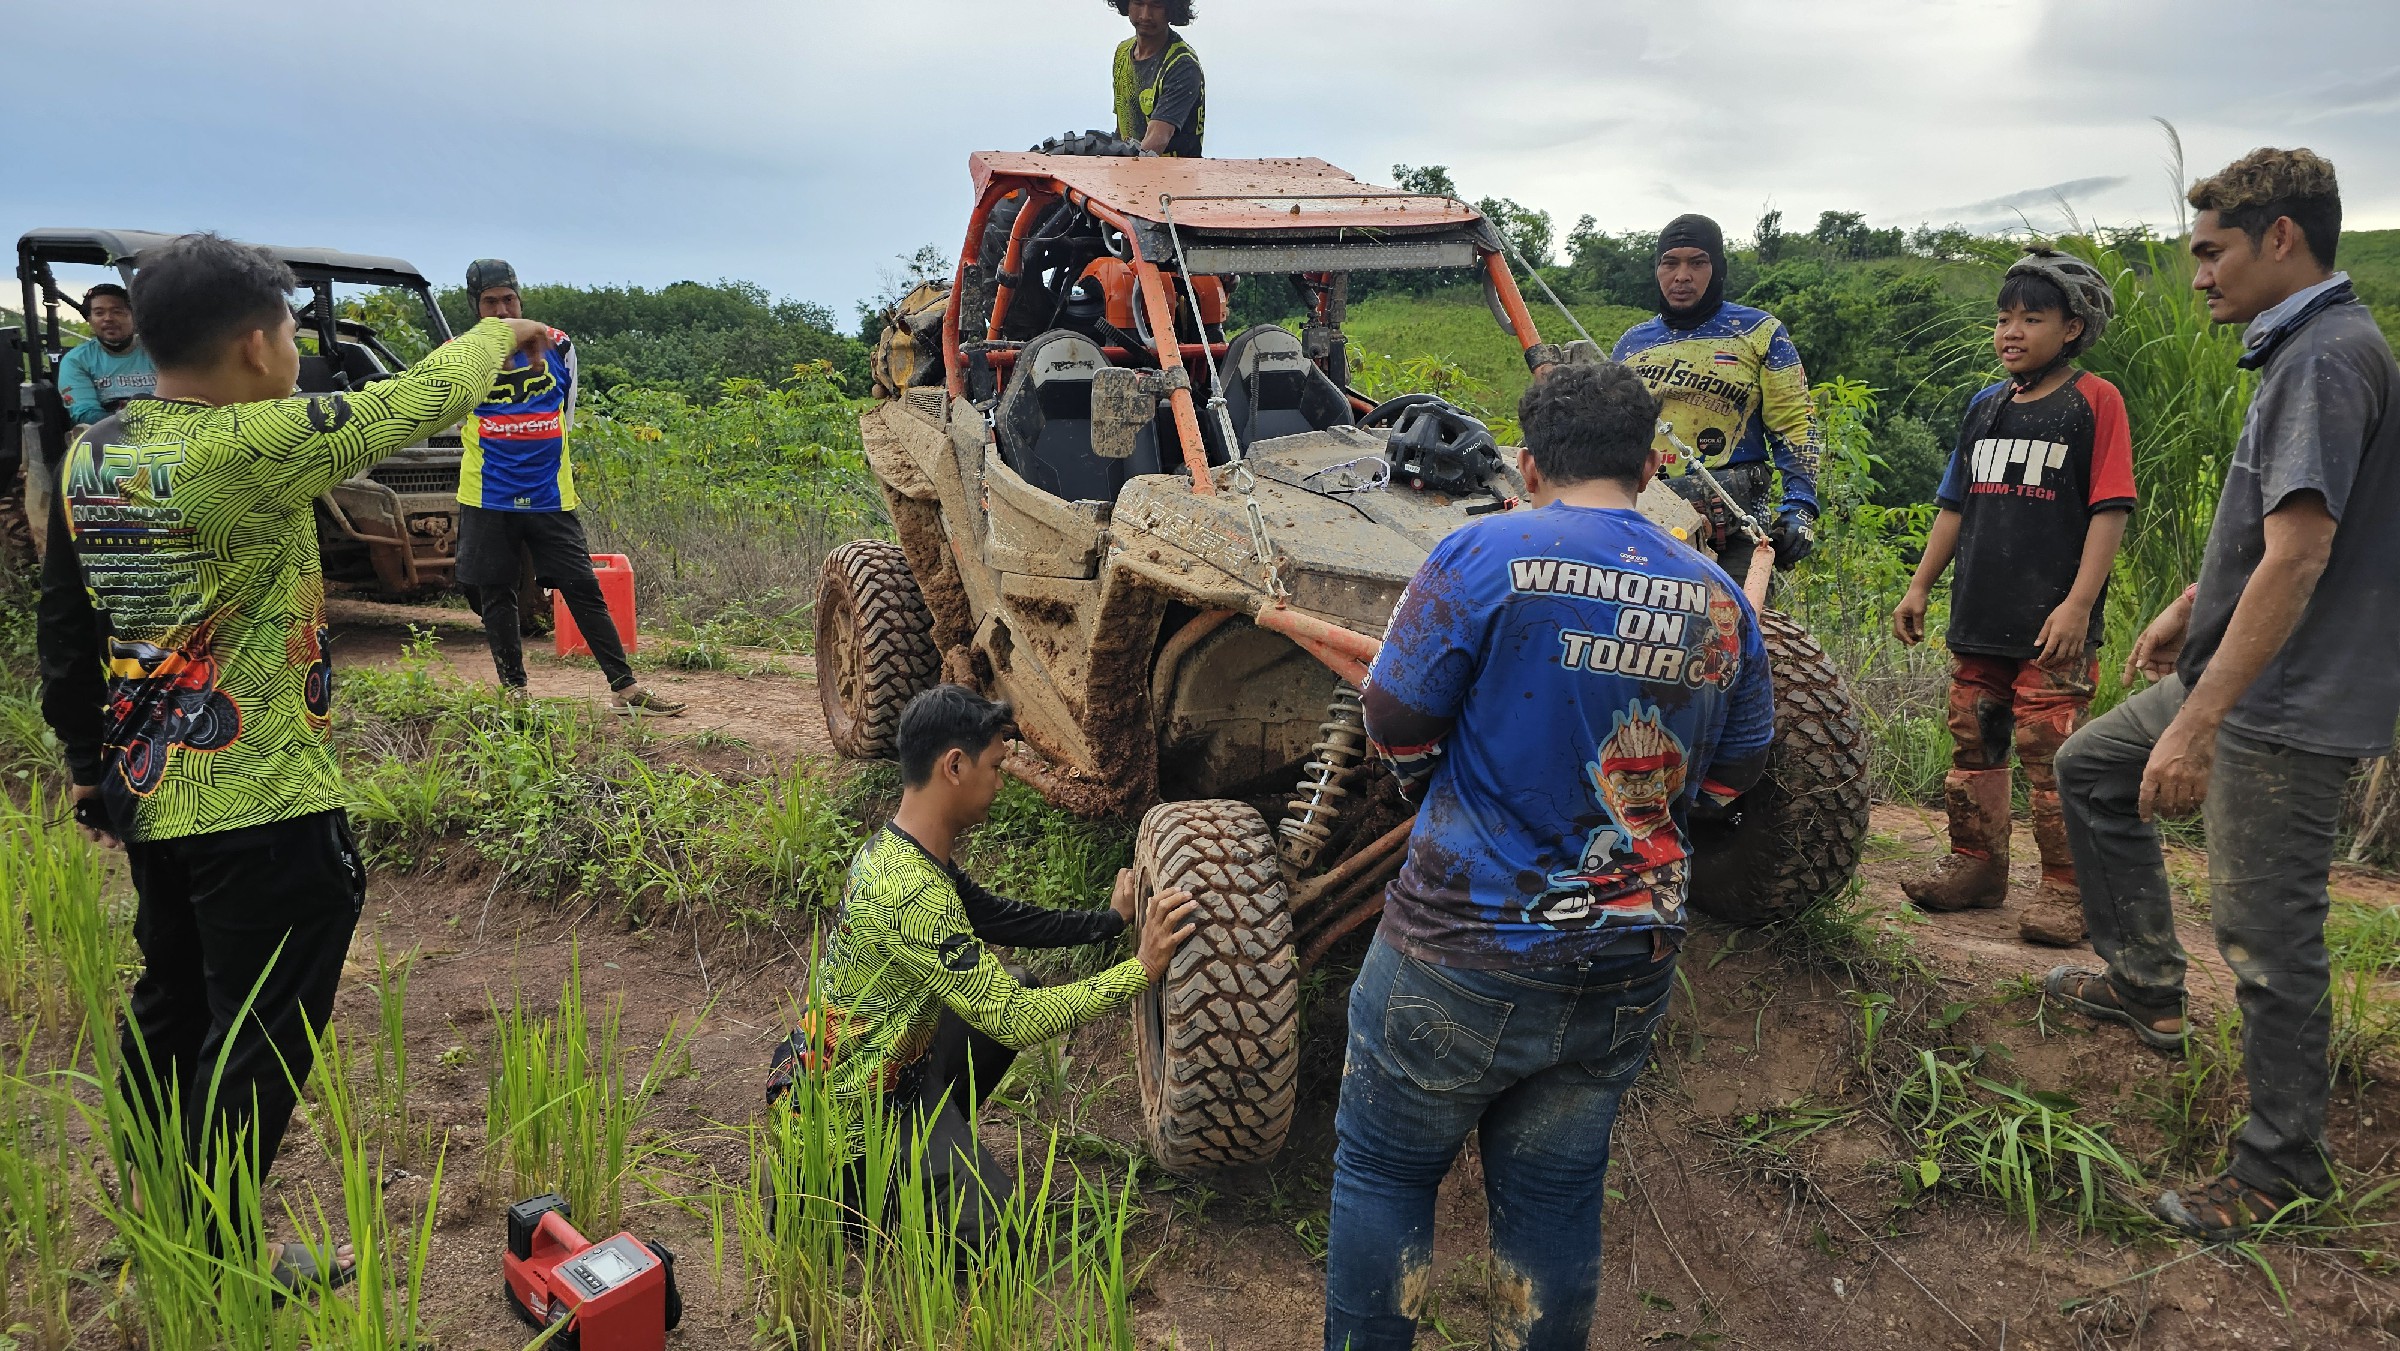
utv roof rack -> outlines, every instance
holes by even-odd
[[[142,254],[177,237],[169,233],[78,227],[45,227],[28,230],[17,242],[20,258],[39,256],[54,262],[102,265],[137,265]],[[398,258],[348,253],[324,248],[265,245],[269,252],[305,276],[370,285],[425,284],[425,278],[413,264]]]

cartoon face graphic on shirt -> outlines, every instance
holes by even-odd
[[[1645,711],[1638,699],[1629,711],[1617,712],[1613,734],[1602,744],[1598,761],[1585,768],[1602,806],[1631,840],[1645,840],[1671,821],[1671,806],[1683,788],[1686,774],[1685,751],[1679,739],[1662,725],[1655,705]]]
[[[1679,834],[1672,829],[1672,808],[1687,782],[1686,751],[1679,738],[1662,724],[1658,707],[1635,700],[1629,709],[1615,713],[1612,732],[1585,768],[1586,781],[1602,817],[1587,835],[1582,853],[1574,868],[1550,874],[1538,921],[1553,925],[1587,919],[1595,908],[1636,907],[1652,904],[1652,888],[1645,886],[1624,887],[1628,875],[1678,868],[1684,852]],[[1592,892],[1619,893],[1594,905]]]
[[[1730,684],[1739,668],[1741,649],[1741,610],[1733,593],[1711,585],[1708,613],[1712,631],[1699,660],[1688,665],[1691,683]]]

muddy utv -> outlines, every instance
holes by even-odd
[[[1447,267],[1478,277],[1497,322],[1530,352],[1541,340],[1492,226],[1462,202],[1371,187],[1318,160],[1137,159],[987,152],[970,159],[976,200],[953,285],[922,289],[893,312],[876,363],[884,400],[862,418],[865,445],[899,539],[846,543],[826,560],[816,610],[819,686],[833,743],[847,757],[889,757],[905,701],[945,677],[1013,700],[1022,733],[1009,767],[1053,802],[1083,815],[1144,811],[1135,846],[1145,896],[1176,886],[1200,895],[1210,921],[1138,1007],[1140,1092],[1153,1153],[1177,1172],[1262,1162],[1279,1150],[1294,1107],[1299,976],[1379,915],[1385,885],[1399,870],[1413,812],[1369,756],[1357,692],[1400,592],[1437,540],[1480,513],[1512,507],[1522,486],[1481,425],[1425,395],[1377,405],[1347,386],[1343,324],[1349,273]],[[1848,883],[1867,824],[1864,733],[1842,680],[1799,625],[1765,611],[1780,726],[1768,778],[1724,818],[1698,824],[1693,904],[1734,923],[1794,913]],[[1226,338],[1228,289],[1291,285],[1307,316],[1299,332],[1262,324]],[[1688,537],[1700,520],[1673,492],[1654,488],[1642,508]]]
[[[463,454],[459,433],[451,429],[398,452],[328,491],[317,502],[320,547],[327,577],[394,598],[449,584],[454,572],[458,483]],[[6,456],[31,466],[60,464],[73,433],[57,385],[58,361],[67,349],[61,331],[61,309],[82,316],[82,302],[61,288],[54,266],[76,264],[114,268],[129,285],[144,251],[169,241],[172,235],[126,230],[45,227],[22,235],[17,253],[24,331],[0,330],[10,384],[17,386]],[[408,319],[436,346],[452,336],[425,278],[406,261],[319,249],[267,247],[295,273],[302,298],[295,304],[303,350],[298,386],[301,393],[342,393],[400,372],[406,365],[373,327],[342,315],[334,292],[338,284],[392,289],[404,297]],[[39,536],[43,522],[29,522],[31,535]]]

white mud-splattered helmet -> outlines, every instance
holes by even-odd
[[[2066,347],[2063,355],[2073,356],[2094,346],[2111,322],[2116,311],[2112,286],[2097,268],[2080,258],[2040,245],[2027,246],[2027,255],[2011,265],[2006,276],[2039,275],[2053,282],[2065,296],[2071,314],[2082,321],[2083,333]]]

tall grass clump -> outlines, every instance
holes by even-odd
[[[77,954],[70,941],[78,913],[100,907],[106,868],[100,855],[67,820],[68,801],[63,793],[53,795],[36,779],[23,804],[0,792],[0,1005],[10,1013],[59,1025],[72,1009],[71,965]]]
[[[2000,1082],[1978,1072],[1976,1052],[1955,1060],[1924,1048],[1892,1097],[1892,1117],[1917,1143],[1912,1192],[1948,1187],[1990,1196],[2024,1218],[2029,1244],[2037,1237],[2040,1210],[2052,1206],[2067,1210],[2079,1229],[2101,1224],[2122,1226],[2140,1213],[2127,1196],[2145,1185],[2143,1171],[2108,1138],[2108,1125],[2083,1120],[2077,1104],[2065,1095]]]
[[[810,613],[822,556],[840,542],[888,531],[855,420],[868,404],[849,397],[832,365],[821,361],[799,365],[779,387],[745,379],[724,381],[722,397],[706,405],[671,392],[623,386],[579,409],[576,484],[596,548],[640,559],[643,605],[669,632],[727,643],[803,650],[813,629]]]
[[[654,1149],[640,1134],[660,1089],[671,1079],[688,1037],[680,1019],[671,1023],[637,1078],[622,1027],[624,999],[618,995],[595,1020],[588,1011],[578,949],[551,1015],[536,1014],[520,994],[507,1010],[494,1008],[495,1035],[487,1093],[485,1165],[489,1179],[517,1199],[553,1191],[568,1199],[576,1216],[601,1234],[621,1228],[624,1186]]]
[[[395,667],[347,676],[337,735],[350,770],[351,813],[370,861],[384,867],[424,866],[458,843],[499,871],[499,883],[528,893],[616,902],[631,919],[649,920],[704,906],[762,922],[784,908],[820,909],[835,895],[859,835],[830,778],[815,764],[797,765],[768,785],[733,782],[662,757],[644,727],[624,725],[586,704],[552,700],[514,707],[438,665],[428,649],[407,654]]]
[[[1131,1175],[1117,1186],[1079,1174],[1061,1161],[1056,1139],[1030,1149],[1020,1140],[1014,1194],[999,1205],[997,1238],[978,1245],[962,1222],[961,1197],[936,1184],[928,1167],[928,1133],[874,1099],[850,1104],[831,1094],[820,1070],[801,1074],[788,1099],[749,1127],[750,1184],[734,1201],[745,1270],[755,1295],[758,1341],[794,1351],[871,1346],[977,1351],[1056,1348],[1062,1351],[1130,1351],[1136,1346],[1128,1301],[1139,1274],[1128,1268],[1126,1234],[1137,1212]]]

